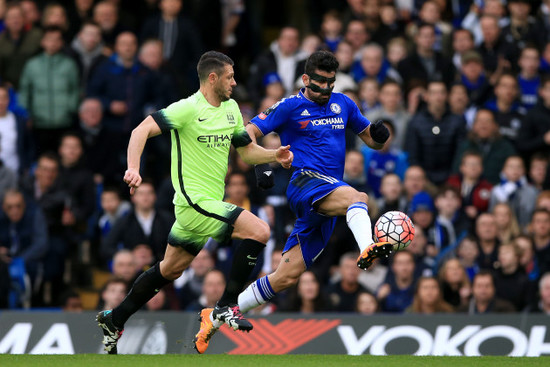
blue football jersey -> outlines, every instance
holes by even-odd
[[[283,99],[251,120],[264,135],[274,131],[278,133],[283,146],[290,145],[294,155],[293,168],[313,170],[342,180],[343,176],[346,149],[345,138],[345,128],[350,127],[357,135],[365,130],[370,123],[361,113],[359,109],[353,101],[345,95],[340,93],[332,93],[328,103],[321,105],[309,100],[303,93],[303,88],[298,94]]]

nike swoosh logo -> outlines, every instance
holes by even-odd
[[[255,260],[258,258],[256,257],[252,257],[251,255],[247,255],[247,259],[251,260]]]
[[[202,118],[204,119],[199,118],[198,121],[201,122],[207,120],[207,118]]]

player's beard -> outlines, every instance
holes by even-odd
[[[319,94],[316,96],[310,96],[310,99],[314,102],[321,105],[327,104],[329,100],[331,95],[327,95]]]
[[[221,87],[220,87],[216,89],[216,93],[221,103],[229,100],[231,96],[231,92],[229,92]]]

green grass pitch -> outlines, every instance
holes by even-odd
[[[329,355],[216,355],[113,355],[80,354],[79,355],[0,355],[0,366],[13,367],[62,367],[67,366],[88,367],[169,367],[173,366],[212,367],[256,367],[260,366],[269,367],[273,366],[290,367],[296,366],[303,367],[330,367],[335,366],[358,367],[419,367],[430,366],[459,367],[473,367],[496,366],[501,367],[550,366],[550,357],[541,357],[533,358],[523,357],[519,358],[509,357],[432,357],[410,356],[363,356]]]

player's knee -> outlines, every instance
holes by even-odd
[[[161,273],[164,278],[168,280],[172,281],[179,278],[182,274],[185,269],[185,267],[181,265],[177,264],[166,264],[164,267],[161,261]]]
[[[270,237],[270,228],[268,224],[264,221],[263,220],[259,220],[254,225],[254,229],[253,227],[251,238],[264,244],[266,244]]]

